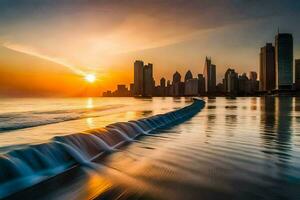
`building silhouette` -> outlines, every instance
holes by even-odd
[[[166,96],[166,80],[165,78],[161,78],[160,81],[160,85],[159,85],[155,87],[155,91],[153,92],[155,96]]]
[[[300,59],[296,59],[295,62],[295,89],[299,91],[300,89]]]
[[[257,81],[257,73],[254,71],[250,71],[249,74],[249,79],[252,80]]]
[[[173,80],[172,84],[178,83],[181,82],[181,76],[179,72],[177,70],[173,75]]]
[[[191,79],[193,79],[193,76],[190,70],[188,70],[185,75],[185,77],[184,81],[186,82]]]
[[[166,87],[166,80],[163,76],[160,80],[160,86],[164,88]]]
[[[198,79],[196,78],[191,78],[193,79],[188,79],[185,81],[185,85],[184,94],[186,96],[197,96],[198,94]]]
[[[129,86],[129,91],[132,96],[134,93],[134,83],[131,83]]]
[[[181,76],[179,72],[177,71],[176,71],[173,76],[173,78],[172,87],[171,87],[173,91],[171,92],[173,96],[183,96],[184,94],[184,82],[181,82]]]
[[[278,33],[275,38],[275,58],[276,80],[276,89],[279,90],[291,90],[293,85],[293,38],[292,34],[286,33]]]
[[[255,92],[259,91],[259,83],[261,83],[257,80],[257,76],[258,77],[256,72],[252,71],[249,73],[250,89],[250,94],[254,94]]]
[[[275,72],[275,49],[272,43],[268,43],[263,47],[261,48],[260,55],[260,68],[259,66],[260,74],[260,79],[259,90],[262,91],[270,91],[275,89],[275,84],[276,82],[275,77],[276,79]]]
[[[236,92],[240,95],[246,95],[250,93],[250,83],[248,78],[246,74],[247,73],[244,73],[238,77],[238,92]]]
[[[211,63],[211,59],[206,57],[204,70],[205,74],[198,74],[198,76],[194,78],[192,73],[189,69],[185,74],[183,82],[180,73],[177,71],[173,74],[172,81],[166,79],[162,76],[158,85],[156,85],[153,76],[153,64],[149,63],[145,66],[143,61],[137,60],[134,63],[134,83],[129,84],[129,90],[125,85],[121,84],[117,85],[117,89],[114,91],[109,91],[103,92],[103,96],[113,97],[130,96],[141,96],[145,97],[160,96],[162,97],[167,96],[172,96],[176,97],[183,96],[196,96],[213,95],[217,96],[232,95],[244,95],[253,94],[257,91],[258,85],[257,76],[257,72],[250,72],[249,77],[244,73],[239,76],[234,69],[229,68],[224,75],[223,83],[219,83],[216,86],[216,66]],[[207,80],[205,77],[206,74]]]
[[[198,74],[198,94],[200,95],[204,95],[206,91],[205,90],[205,79],[203,75],[204,74]]]
[[[118,84],[117,86],[117,90],[114,91],[114,92],[107,90],[109,91],[104,92],[102,96],[107,97],[116,97],[131,96],[130,92],[126,86],[127,85],[122,84]]]
[[[143,61],[138,60],[134,62],[134,95],[139,96],[137,95],[142,95],[143,93],[143,82],[144,72],[143,67],[144,69],[144,65]]]
[[[205,62],[203,73],[203,74],[205,78],[205,90],[207,94],[213,94],[215,92],[216,86],[216,65],[212,64],[211,59],[211,58],[206,57]]]
[[[143,90],[142,95],[145,96],[152,96],[153,94],[154,85],[153,70],[153,65],[150,63],[147,64],[149,65],[145,65],[143,69]]]
[[[235,71],[234,69],[228,68],[225,73],[223,81],[223,85],[225,94],[237,94],[238,88],[238,75]]]

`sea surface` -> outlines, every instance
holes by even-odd
[[[225,98],[204,98],[205,106],[202,110],[198,110],[187,118],[181,121],[130,140],[89,163],[81,162],[69,170],[73,162],[67,163],[63,168],[60,164],[67,159],[62,155],[64,159],[57,161],[53,158],[61,156],[52,152],[62,140],[74,134],[107,126],[115,123],[141,119],[177,110],[193,103],[191,98],[72,98],[0,99],[0,151],[5,162],[0,160],[0,168],[6,165],[15,167],[17,175],[12,172],[8,175],[0,175],[1,180],[13,179],[19,175],[25,177],[21,182],[0,181],[0,197],[8,197],[15,199],[177,199],[300,199],[300,98],[290,97],[265,97]],[[54,170],[40,173],[39,177],[26,167],[20,167],[26,159],[40,164],[47,161],[51,167],[55,160]],[[76,138],[71,137],[71,141],[86,145],[91,143],[80,143],[85,140],[84,135]],[[36,146],[39,152],[50,152],[46,157],[37,153]],[[60,138],[52,146],[53,138]],[[24,148],[32,150],[24,153]],[[14,186],[20,185],[19,190]],[[190,108],[187,112],[193,112]],[[31,174],[29,179],[26,175]]]

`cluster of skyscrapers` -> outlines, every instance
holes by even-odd
[[[282,92],[300,90],[300,60],[295,59],[295,74],[294,71],[294,67],[293,42],[293,38],[292,34],[286,33],[278,33],[275,38],[275,46],[271,43],[267,43],[264,47],[261,48],[260,55],[260,78],[259,91],[261,92],[274,93],[278,93]]]
[[[188,70],[183,78],[177,70],[173,75],[172,80],[166,80],[164,77],[160,79],[160,84],[156,86],[153,76],[153,65],[149,63],[146,66],[143,61],[134,61],[134,83],[130,84],[129,90],[125,85],[118,85],[117,90],[113,92],[109,91],[103,93],[103,96],[141,96],[145,97],[158,96],[185,96],[224,95],[248,95],[253,94],[257,91],[258,87],[257,75],[256,72],[250,72],[250,80],[246,74],[238,75],[234,70],[229,68],[226,72],[222,83],[216,84],[216,65],[212,63],[211,58],[206,57],[203,72],[203,74],[198,74],[195,78],[190,70]]]
[[[259,81],[257,80],[258,76],[256,72],[252,71],[248,74],[244,73],[239,75],[233,68],[228,68],[221,83],[216,84],[216,66],[209,57],[205,58],[203,73],[194,77],[191,71],[189,69],[186,73],[183,80],[181,74],[176,71],[173,75],[172,80],[160,79],[160,84],[156,86],[153,76],[153,64],[150,63],[145,65],[143,61],[138,60],[134,62],[134,83],[130,84],[129,90],[125,85],[118,85],[117,90],[113,92],[109,91],[103,93],[103,96],[142,96],[146,97],[157,96],[205,96],[203,95],[220,96],[231,95],[236,96],[259,95],[270,93],[282,92],[300,90],[300,59],[295,59],[295,71],[293,65],[293,36],[288,33],[278,33],[275,38],[275,46],[271,43],[267,43],[260,51]]]

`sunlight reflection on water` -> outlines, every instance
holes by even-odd
[[[144,198],[151,199],[299,199],[300,169],[300,98],[282,97],[272,97],[258,98],[218,98],[206,99],[207,105],[200,113],[184,123],[159,132],[155,135],[143,137],[98,161],[99,170],[86,168],[78,175],[72,176],[69,181],[64,182],[62,188],[50,188],[42,187],[45,193],[42,197],[60,198],[67,196],[73,199],[83,199],[95,194],[110,199],[121,197],[132,199]],[[118,121],[127,121],[165,112],[186,105],[190,101],[185,99],[159,98],[145,100],[139,99],[114,100],[116,104],[124,104],[125,107],[110,110],[106,116],[93,117],[33,128],[33,130],[21,131],[17,135],[23,137],[27,134],[33,138],[33,133],[46,134],[52,126],[52,135],[59,130],[61,134],[68,134],[68,126],[70,131],[80,130],[112,123]],[[97,98],[93,102],[97,108]],[[76,184],[70,189],[67,185]],[[83,174],[87,174],[83,179]],[[51,196],[51,192],[56,194]]]

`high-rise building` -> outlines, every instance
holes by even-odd
[[[300,59],[296,59],[295,62],[295,88],[296,90],[300,90]]]
[[[126,85],[120,84],[118,86],[117,84],[117,89],[118,90],[114,91],[112,95],[118,97],[128,96],[130,95],[129,92],[128,87],[127,89]]]
[[[160,86],[164,88],[165,86],[166,88],[166,79],[164,77],[160,79]]]
[[[232,94],[236,94],[238,90],[238,75],[235,71],[234,69],[228,68],[226,72],[225,71],[224,81],[223,79],[224,84],[223,82],[224,92],[227,93]]]
[[[203,95],[205,94],[205,79],[203,75],[204,74],[198,74],[198,94]]]
[[[250,93],[250,82],[246,74],[247,73],[244,73],[238,77],[238,94],[241,95],[246,95]]]
[[[184,81],[186,82],[188,80],[193,79],[193,76],[190,70],[188,70],[185,75],[185,77]]]
[[[286,33],[278,33],[275,38],[275,58],[276,80],[276,89],[281,90],[288,90],[292,89],[293,83],[293,38],[292,34]]]
[[[257,73],[254,71],[250,71],[249,74],[249,79],[252,80],[256,81],[257,79]]]
[[[132,96],[134,95],[134,84],[132,82],[129,87],[130,89],[129,88],[130,96]]]
[[[249,80],[250,84],[249,82],[250,86],[249,84],[250,89],[249,93],[252,94],[256,93],[259,89],[259,82],[257,80],[257,73],[253,71],[252,70],[249,74]]]
[[[272,43],[268,43],[263,47],[261,48],[260,57],[260,79],[259,90],[262,91],[270,91],[275,89],[276,82],[275,71],[275,49]]]
[[[157,97],[158,96],[165,96],[166,94],[166,80],[165,78],[161,78],[160,81],[160,85],[155,87]]]
[[[171,85],[171,81],[169,80],[167,81],[166,94],[168,96],[173,96],[173,91],[174,93],[173,89],[173,85]]]
[[[180,73],[176,71],[173,76],[172,88],[173,90],[172,95],[175,96],[182,96],[184,93],[184,84],[185,83],[181,82],[181,77]]]
[[[185,83],[183,82],[177,82],[173,85],[174,91],[173,95],[176,96],[182,96],[184,95]]]
[[[153,65],[150,63],[147,64],[149,65],[145,65],[143,69],[143,96],[152,96],[153,94],[154,85],[153,70]]]
[[[176,71],[173,75],[173,80],[172,84],[174,84],[180,82],[181,82],[181,77],[180,73]]]
[[[134,62],[134,95],[142,95],[143,93],[143,79],[144,73],[143,71],[144,65],[143,61],[140,61],[138,60]]]
[[[206,91],[209,95],[210,94],[215,92],[216,84],[216,65],[212,64],[210,58],[206,57],[204,68],[204,72],[203,74],[205,78],[205,83]]]
[[[185,81],[185,85],[184,94],[187,96],[197,96],[198,94],[198,80],[197,78],[193,78],[191,79],[187,79],[186,83]]]

